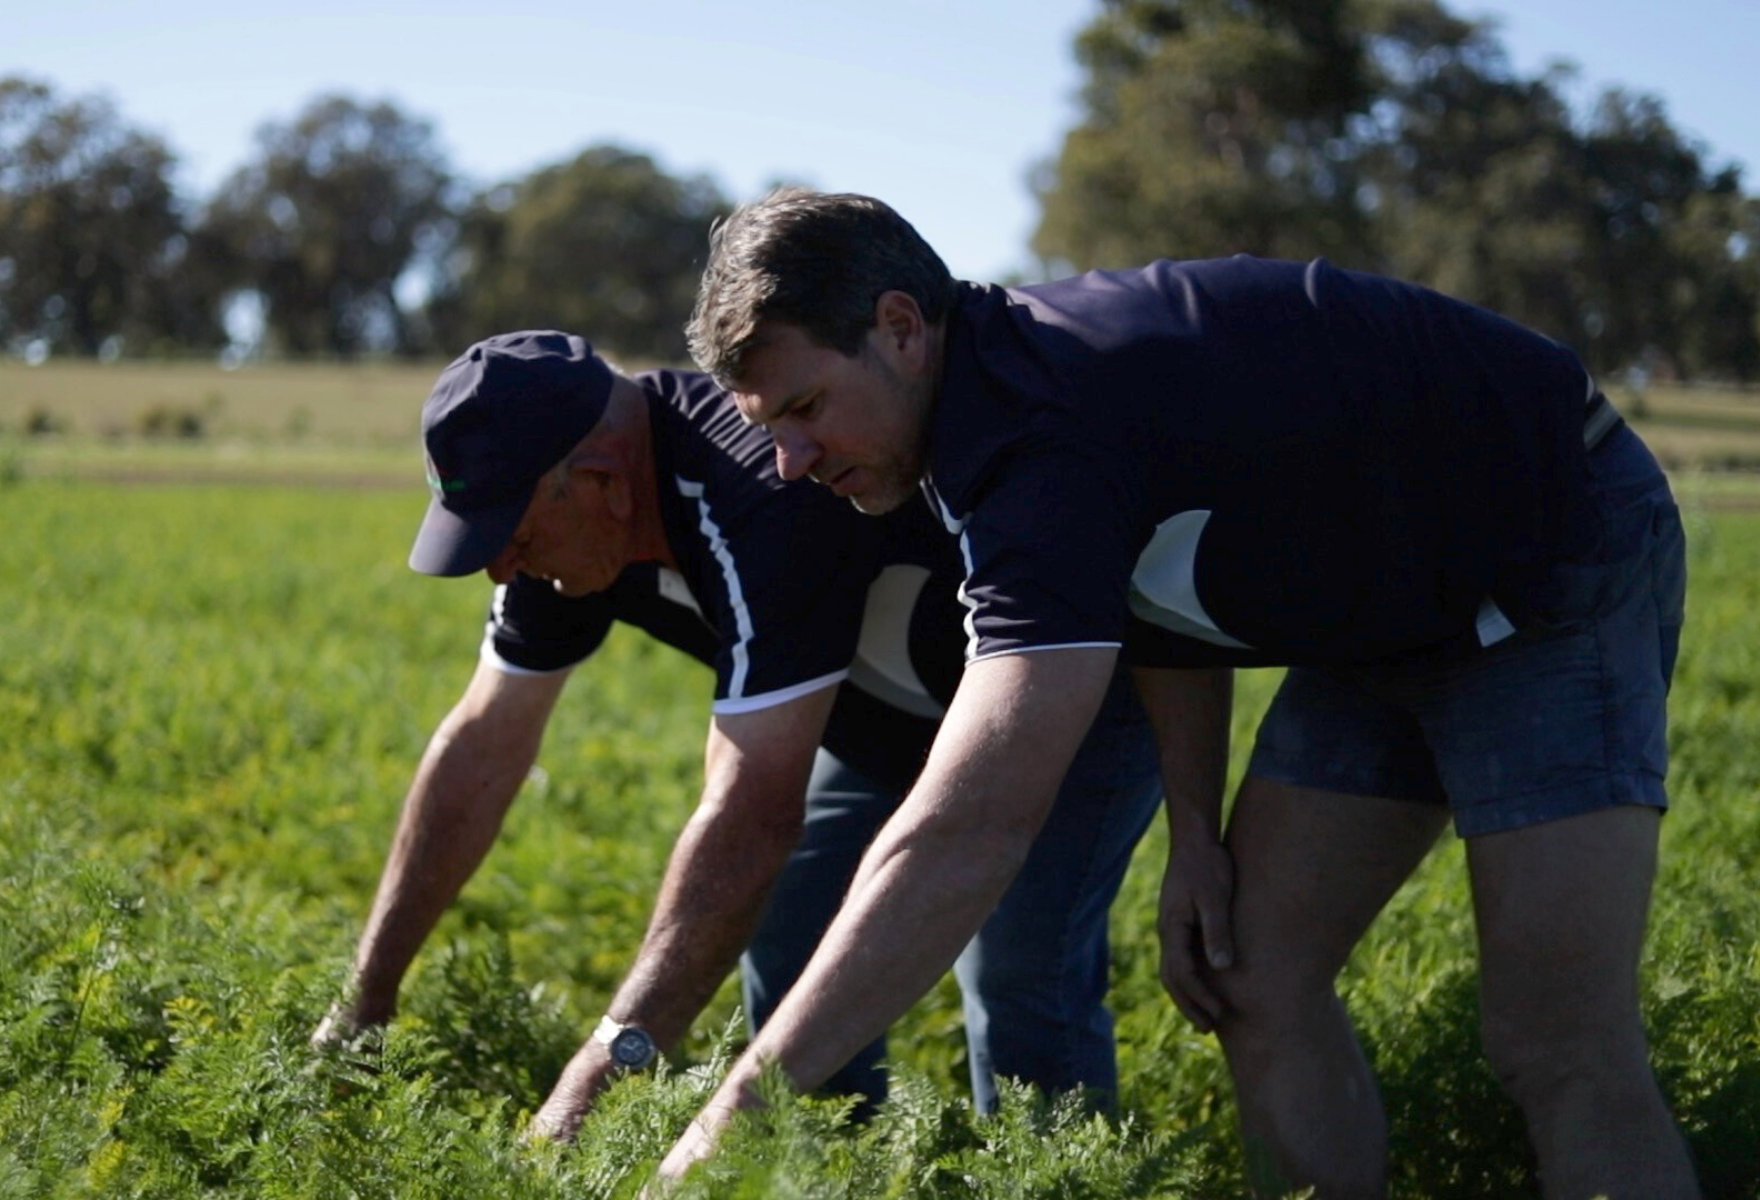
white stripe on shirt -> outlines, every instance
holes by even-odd
[[[754,635],[749,610],[746,603],[737,569],[726,540],[712,517],[704,495],[704,484],[674,477],[681,494],[696,501],[699,515],[699,531],[708,538],[710,550],[721,567],[738,637],[732,649],[732,669],[726,700],[741,699],[749,669],[749,644]]]
[[[848,677],[850,671],[846,669],[833,672],[807,681],[774,691],[737,699],[732,698],[715,701],[711,707],[712,714],[729,715],[757,711],[785,703],[841,682]]]

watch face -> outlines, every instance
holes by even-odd
[[[647,1065],[655,1055],[656,1049],[652,1037],[640,1028],[626,1027],[618,1032],[610,1044],[610,1052],[614,1062],[631,1069],[638,1069]]]

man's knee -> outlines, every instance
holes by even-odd
[[[1295,1036],[1318,1020],[1331,1020],[1341,1007],[1332,977],[1317,972],[1293,970],[1288,962],[1266,961],[1254,955],[1244,955],[1229,969],[1213,973],[1214,988],[1224,1005],[1224,1014],[1218,1025],[1218,1034],[1224,1043]]]
[[[1616,1094],[1623,1086],[1649,1080],[1646,1041],[1638,1012],[1625,1005],[1552,1005],[1533,1002],[1525,1004],[1486,1005],[1481,1018],[1481,1045],[1495,1074],[1512,1098],[1525,1109],[1580,1088]]]

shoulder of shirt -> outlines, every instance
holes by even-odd
[[[696,370],[662,367],[633,372],[629,378],[639,386],[654,400],[673,406],[730,397],[709,374]]]

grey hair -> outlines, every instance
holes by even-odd
[[[711,230],[709,259],[685,333],[692,358],[724,386],[734,386],[743,375],[747,355],[759,344],[758,325],[773,319],[800,327],[813,342],[853,357],[875,322],[875,303],[882,293],[895,290],[910,295],[930,325],[942,322],[950,305],[955,283],[943,261],[913,227],[882,201],[856,194],[821,193],[807,188],[785,187],[738,209]]]

